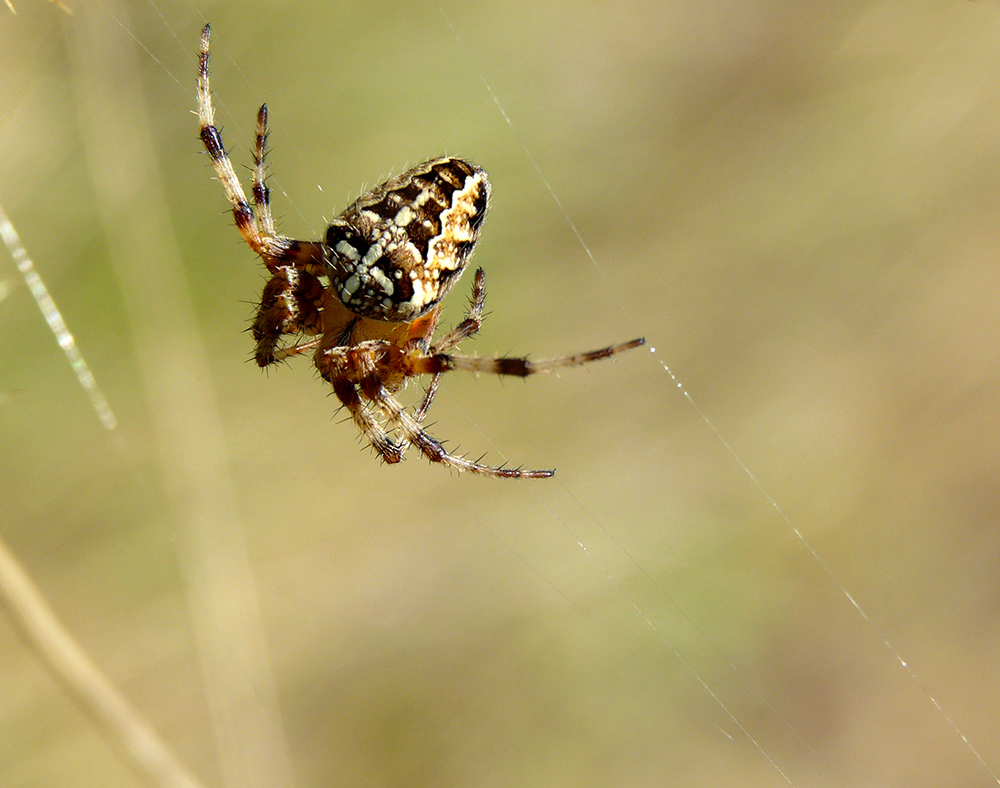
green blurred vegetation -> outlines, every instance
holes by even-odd
[[[678,2],[422,4],[408,3],[74,4],[72,17],[39,0],[19,0],[15,17],[0,6],[0,197],[119,419],[117,434],[104,432],[10,260],[0,264],[0,404],[2,532],[73,633],[208,785],[220,784],[219,758],[194,629],[213,596],[190,592],[192,562],[219,587],[221,611],[255,600],[227,599],[226,555],[198,554],[188,501],[232,501],[230,529],[244,539],[272,664],[258,665],[272,680],[298,786],[765,786],[785,784],[769,758],[798,786],[986,786],[995,782],[924,693],[933,695],[991,767],[998,768],[998,496],[1000,484],[1000,8],[976,2]],[[489,319],[467,352],[554,355],[645,335],[656,352],[523,383],[452,375],[431,414],[432,432],[473,455],[560,470],[554,481],[522,484],[456,477],[419,459],[382,468],[344,422],[305,358],[263,376],[250,363],[246,325],[263,276],[236,231],[197,135],[194,88],[202,13],[213,23],[213,89],[225,138],[241,175],[247,175],[256,108],[271,108],[273,201],[282,232],[311,239],[364,188],[433,154],[467,155],[491,173],[495,201],[474,261],[487,269]],[[0,785],[139,785],[0,616]],[[125,87],[97,76],[134,62],[141,87],[124,119],[111,111]],[[208,423],[169,419],[164,400]],[[759,481],[765,496],[714,433],[715,427]],[[661,364],[669,365],[701,410],[694,409]],[[446,315],[459,320],[465,294],[456,293]],[[842,584],[871,617],[866,623],[842,593]],[[223,637],[235,664],[252,658]],[[142,160],[114,156],[143,143]],[[573,220],[568,224],[533,161]],[[920,677],[912,681],[884,640]]]

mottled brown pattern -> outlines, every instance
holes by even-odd
[[[460,159],[447,157],[424,162],[364,194],[330,224],[325,242],[331,283],[347,308],[361,316],[385,320],[412,320],[426,313],[441,301],[467,266],[488,206],[489,182],[483,169]]]
[[[477,269],[469,313],[458,326],[435,340],[442,301],[467,267],[489,207],[490,185],[485,172],[473,163],[449,156],[425,161],[364,194],[330,223],[324,241],[299,241],[276,234],[266,185],[267,107],[262,105],[257,116],[251,207],[215,126],[208,71],[210,27],[203,28],[198,83],[200,135],[228,196],[236,223],[247,244],[259,255],[270,273],[251,330],[256,343],[255,360],[263,368],[304,352],[312,352],[315,365],[366,440],[385,463],[398,463],[412,444],[431,462],[493,478],[546,478],[555,472],[491,466],[449,452],[421,426],[434,398],[441,374],[449,369],[519,377],[587,363],[643,345],[642,338],[590,352],[537,362],[521,358],[479,358],[450,354],[450,350],[480,330],[485,300],[485,273]],[[410,377],[433,375],[424,399],[412,414],[394,397]]]

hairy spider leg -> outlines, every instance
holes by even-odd
[[[475,273],[470,306],[465,318],[454,328],[436,342],[430,344],[428,351],[432,354],[439,354],[451,349],[466,339],[470,338],[479,332],[482,324],[485,299],[485,273],[482,268],[478,268]]]
[[[562,368],[578,366],[595,361],[612,357],[625,351],[641,346],[645,343],[644,338],[637,338],[628,342],[582,353],[552,359],[533,361],[526,358],[510,357],[489,358],[454,355],[444,353],[422,354],[417,350],[409,355],[406,361],[408,375],[437,374],[451,370],[458,370],[507,376],[525,377]]]
[[[233,218],[245,241],[271,272],[251,328],[256,343],[255,358],[261,368],[312,349],[315,363],[364,437],[386,463],[398,463],[409,446],[414,444],[429,460],[463,471],[496,478],[547,478],[555,472],[490,466],[450,453],[421,426],[433,402],[442,373],[451,369],[521,377],[607,358],[645,343],[641,339],[579,354],[536,362],[523,358],[479,358],[447,353],[481,329],[485,298],[485,274],[477,269],[470,308],[464,320],[434,343],[440,312],[439,301],[448,290],[418,280],[427,291],[422,302],[429,311],[403,323],[383,320],[393,312],[381,303],[382,313],[351,312],[343,298],[355,294],[358,283],[348,279],[338,291],[319,279],[330,275],[326,243],[298,241],[276,233],[267,180],[268,109],[264,103],[257,112],[251,207],[226,151],[220,130],[216,127],[209,78],[210,25],[202,30],[198,83],[200,135],[232,207]],[[457,243],[459,268],[445,252],[432,272],[460,273],[475,240],[488,202],[489,186],[483,170],[459,159],[443,158],[423,163],[363,196],[342,217],[366,207],[382,206],[382,202],[394,197],[395,228],[412,223],[422,202],[411,205],[404,201],[437,194],[462,187],[462,212],[441,202],[439,213],[457,223],[434,239]],[[393,395],[410,377],[425,374],[433,376],[420,405],[411,416]],[[282,338],[296,333],[315,336],[282,347]],[[403,196],[416,183],[423,184],[420,195]],[[346,228],[356,231],[346,218],[340,218]],[[400,436],[394,442],[390,430]]]
[[[386,344],[376,341],[366,341],[352,347],[340,347],[327,350],[324,354],[335,393],[348,410],[359,429],[386,463],[400,462],[404,448],[412,444],[429,460],[457,470],[494,478],[548,478],[554,474],[555,470],[527,470],[486,465],[448,452],[441,443],[424,430],[415,416],[410,415],[383,383],[378,371],[377,359],[387,353]],[[400,444],[393,442],[385,430],[364,406],[364,399],[375,404],[386,420],[401,436]],[[425,398],[425,404],[432,398],[437,385],[432,381],[432,386]],[[427,412],[422,406],[418,414],[422,418]]]
[[[261,106],[257,118],[252,190],[254,206],[250,205],[224,146],[221,133],[215,125],[209,75],[210,26],[206,24],[202,31],[198,84],[200,135],[230,201],[235,222],[246,242],[262,259],[272,276],[265,286],[261,302],[251,328],[256,344],[255,359],[262,368],[279,361],[279,344],[282,336],[301,333],[314,334],[320,329],[319,311],[324,289],[317,277],[325,274],[324,249],[322,242],[304,242],[278,235],[275,231],[269,199],[270,191],[266,185],[267,124],[268,114],[266,104]]]
[[[454,328],[437,341],[427,347],[430,353],[439,353],[457,346],[462,341],[475,335],[481,327],[485,298],[485,271],[479,267],[475,273],[470,306],[465,318]],[[417,425],[421,426],[432,404],[438,388],[442,373],[434,374],[419,407],[415,410],[413,418]],[[404,453],[410,444],[404,435],[399,442],[400,451]]]
[[[266,236],[272,237],[276,236],[270,204],[270,190],[266,184],[266,164],[268,132],[267,128],[268,112],[266,103],[262,104],[258,112],[254,153],[254,166],[252,188],[254,203],[262,232]]]
[[[486,465],[446,451],[440,442],[430,436],[410,414],[406,412],[395,397],[379,384],[380,390],[373,399],[389,421],[400,433],[406,441],[416,446],[428,460],[442,464],[457,470],[494,478],[547,478],[554,475],[555,470],[526,470]]]

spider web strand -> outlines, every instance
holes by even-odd
[[[700,408],[671,370],[663,361],[657,361],[670,377],[689,404],[776,512],[781,520],[793,533],[808,553],[902,668],[910,680],[928,700],[951,730],[995,783],[1000,786],[1000,777],[989,765],[973,744],[880,628],[872,621],[863,607],[852,595],[805,536],[793,523],[710,419]],[[586,255],[601,277],[606,280],[603,270],[533,155],[517,134],[513,123],[482,71],[473,66],[484,87],[523,153],[534,169]],[[442,7],[438,6],[439,12],[470,63],[474,63],[472,53]],[[633,329],[638,330],[623,301],[616,299],[619,312]],[[650,352],[656,352],[651,346]]]
[[[34,299],[88,397],[103,426],[110,431],[116,428],[117,420],[77,346],[50,294],[2,206],[0,204],[0,234]]]
[[[919,677],[913,668],[892,643],[888,636],[870,617],[863,606],[851,593],[800,529],[796,526],[706,414],[702,410],[668,365],[659,360],[660,365],[670,377],[689,404],[767,502],[774,510],[780,519],[791,531],[828,579],[843,595],[892,657],[900,666],[909,679],[927,699],[943,719],[947,726],[959,739],[978,763],[994,782],[1000,785],[1000,777],[986,761],[972,742]],[[650,348],[650,352],[655,352],[655,348]]]

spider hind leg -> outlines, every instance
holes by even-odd
[[[436,392],[439,375],[435,374],[421,404],[411,416],[383,381],[390,375],[390,365],[403,359],[393,345],[376,340],[369,340],[350,347],[342,346],[317,350],[314,361],[322,377],[331,383],[336,395],[362,434],[384,461],[391,464],[399,462],[407,448],[413,445],[429,460],[458,470],[493,478],[547,478],[554,474],[554,470],[529,470],[492,466],[448,452],[440,442],[425,431],[421,425]],[[396,442],[390,436],[390,430],[399,436]]]
[[[414,444],[428,460],[462,471],[491,478],[548,478],[554,475],[555,470],[527,470],[487,465],[447,451],[439,441],[431,436],[421,427],[419,422],[405,410],[394,396],[383,387],[374,401],[391,425],[396,428],[403,438],[401,445]]]

